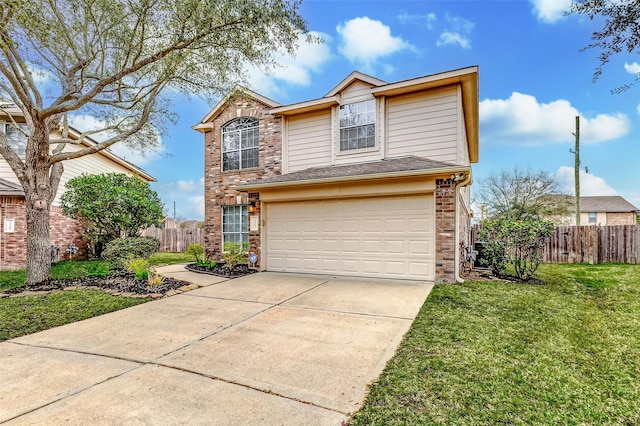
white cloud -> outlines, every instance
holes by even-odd
[[[405,12],[397,16],[398,20],[402,23],[410,23],[420,25],[425,27],[428,29],[434,29],[436,22],[437,24],[438,19],[435,13],[421,14],[409,14]]]
[[[248,68],[249,85],[252,89],[266,96],[275,97],[283,92],[278,81],[301,86],[308,86],[312,81],[312,72],[320,72],[323,66],[330,61],[332,54],[328,43],[332,40],[329,35],[318,32],[310,32],[310,35],[325,42],[309,42],[301,36],[299,40],[299,46],[295,55],[276,54],[274,59],[278,65],[273,69],[265,71],[254,67]]]
[[[534,96],[513,92],[509,99],[486,99],[480,102],[480,113],[481,136],[484,142],[525,145],[540,145],[552,143],[564,143],[574,141],[575,123],[575,116],[581,116],[580,130],[581,142],[586,143],[598,143],[616,139],[625,135],[630,131],[631,123],[628,117],[622,113],[604,114],[599,114],[594,117],[588,118],[581,115],[578,110],[565,100],[556,100],[549,103],[539,103]]]
[[[204,177],[197,180],[179,180],[175,182],[164,183],[160,184],[156,183],[157,191],[164,203],[169,216],[173,217],[175,203],[176,216],[189,220],[203,220],[204,216]]]
[[[537,18],[539,20],[546,23],[554,23],[563,18],[564,16],[564,12],[569,10],[571,2],[571,0],[530,0],[530,2],[533,6],[533,11]]]
[[[117,143],[108,148],[110,152],[137,166],[143,166],[159,159],[162,155],[165,148],[158,134],[158,141],[155,149],[151,151],[147,151],[143,152],[138,150],[134,150],[123,142]],[[81,132],[93,131],[101,129],[105,127],[105,122],[91,115],[69,115],[69,125]],[[89,136],[94,140],[99,142],[107,139],[114,134],[110,132],[102,132]]]
[[[442,46],[452,44],[458,44],[463,48],[467,49],[471,47],[469,39],[458,33],[445,31],[439,37],[436,44],[438,46]]]
[[[636,75],[640,74],[640,64],[639,64],[636,62],[629,64],[625,62],[624,67],[626,72],[632,74]]]
[[[339,50],[347,59],[354,63],[362,64],[367,69],[371,67],[372,63],[378,59],[402,50],[414,48],[401,38],[392,35],[390,27],[377,20],[373,20],[367,17],[359,17],[345,22],[337,26],[336,30],[341,37],[341,43]]]
[[[616,189],[606,183],[604,179],[598,176],[588,173],[581,169],[579,173],[580,179],[580,196],[602,196],[619,195]],[[573,167],[565,166],[561,166],[555,173],[556,180],[562,193],[571,195],[575,195],[575,171]]]
[[[465,49],[471,48],[471,42],[468,36],[476,25],[474,23],[462,17],[447,15],[446,17],[447,27],[440,35],[436,43],[437,46],[458,45]]]

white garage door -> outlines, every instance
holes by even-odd
[[[435,280],[435,237],[434,200],[433,195],[333,200],[304,202],[268,203],[266,211],[266,269],[272,271],[352,275],[372,277],[429,280]]]

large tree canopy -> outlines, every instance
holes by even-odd
[[[27,215],[27,282],[37,282],[49,278],[49,207],[55,196],[63,169],[63,161],[94,153],[122,141],[136,148],[148,147],[157,137],[156,132],[170,116],[167,93],[197,94],[208,97],[218,96],[236,82],[242,82],[243,69],[250,65],[263,68],[272,66],[275,52],[294,53],[299,36],[306,33],[306,26],[298,11],[298,3],[285,0],[0,0],[0,104],[0,113],[8,113],[6,106],[10,103],[22,113],[15,120],[26,122],[26,128],[16,125],[16,129],[28,136],[25,153],[15,152],[4,133],[0,133],[0,153],[14,171],[25,192]],[[105,126],[70,138],[68,114],[90,115]],[[80,146],[82,139],[97,134],[100,143]],[[67,149],[73,143],[77,149]]]
[[[623,52],[632,53],[640,53],[640,1],[636,0],[579,0],[571,4],[570,13],[586,15],[592,20],[598,16],[604,17],[603,29],[593,32],[591,37],[592,41],[585,49],[600,49],[599,64],[594,71],[594,81],[603,73],[603,67],[608,63],[613,55]],[[622,92],[640,81],[640,75],[636,75],[635,81],[616,88],[613,92]]]

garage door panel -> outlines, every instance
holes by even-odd
[[[267,270],[415,279],[434,280],[435,258],[434,208],[433,195],[418,195],[381,198],[372,198],[283,203],[269,203],[265,211],[267,217],[266,236],[266,266]]]

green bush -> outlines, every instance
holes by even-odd
[[[518,278],[526,281],[533,277],[541,261],[544,246],[554,231],[554,226],[552,222],[539,219],[522,219],[516,220],[502,217],[483,221],[478,236],[478,241],[484,241],[482,263],[490,268],[493,274],[498,276],[504,274],[507,265],[512,265]]]
[[[248,244],[244,243],[236,242],[225,242],[223,247],[224,251],[221,257],[225,263],[225,267],[229,269],[233,269],[236,265],[243,264],[247,264],[247,254]]]
[[[160,247],[160,241],[152,237],[129,237],[114,240],[107,244],[102,253],[102,257],[111,263],[115,267],[125,267],[127,260],[138,258],[148,259],[153,254],[159,251]]]
[[[202,265],[204,258],[203,260],[204,249],[202,245],[200,244],[190,244],[187,250],[187,253],[193,255],[195,258],[196,264],[200,265],[201,263]]]
[[[145,280],[149,278],[149,260],[142,258],[134,258],[127,261],[126,265],[126,269],[131,272],[134,273],[137,280]]]

